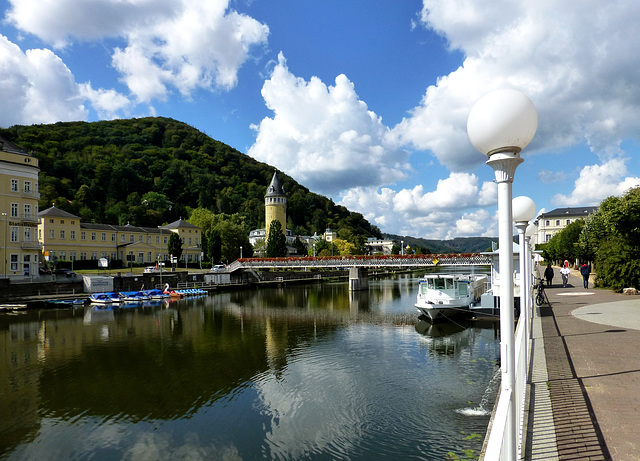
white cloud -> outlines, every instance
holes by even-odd
[[[24,53],[4,36],[0,35],[0,94],[5,95],[0,113],[0,126],[7,126],[15,124],[52,123],[64,120],[84,120],[87,116],[87,110],[84,106],[84,100],[70,71],[58,56],[46,49],[32,49]]]
[[[69,46],[73,40],[96,40],[110,37],[124,40],[126,47],[114,49],[112,58],[114,66],[122,75],[122,79],[139,101],[148,102],[155,98],[164,99],[172,87],[188,98],[195,89],[229,89],[237,84],[237,71],[247,59],[252,46],[266,43],[269,28],[252,18],[229,9],[227,0],[94,0],[90,2],[79,2],[75,0],[62,0],[44,3],[37,0],[11,0],[12,8],[6,16],[17,28],[35,35],[57,47]]]
[[[95,90],[92,88],[90,83],[79,84],[80,93],[82,96],[89,100],[101,119],[109,119],[118,118],[118,114],[128,109],[131,105],[131,101],[125,96],[112,89],[101,89]]]
[[[619,154],[621,142],[628,137],[637,138],[637,121],[640,116],[640,67],[631,43],[638,40],[634,18],[640,15],[640,3],[630,0],[611,3],[591,1],[577,9],[571,1],[515,2],[504,0],[480,5],[469,0],[424,0],[422,19],[425,25],[444,36],[452,48],[459,49],[467,56],[462,66],[427,89],[422,101],[393,131],[402,142],[409,142],[418,148],[431,150],[442,164],[454,171],[471,171],[484,160],[466,140],[466,119],[471,106],[482,95],[498,87],[516,87],[532,98],[539,112],[538,134],[527,152],[548,151],[584,142],[603,160]]]
[[[619,196],[625,193],[629,189],[633,187],[640,186],[640,177],[626,177],[627,171],[625,159],[621,158],[614,158],[600,165],[595,165],[585,166],[581,171],[579,177],[575,182],[573,191],[569,195],[557,194],[551,201],[558,206],[567,206],[596,205],[608,196]]]
[[[274,112],[273,118],[265,118],[256,126],[257,136],[255,144],[249,149],[248,154],[255,158],[280,168],[314,191],[332,195],[351,188],[390,184],[405,177],[410,168],[407,162],[408,154],[388,138],[389,131],[376,114],[369,110],[364,102],[359,100],[352,83],[343,75],[337,75],[334,86],[328,86],[314,76],[308,81],[296,77],[288,71],[282,52],[269,80],[264,83],[262,94],[268,108]]]
[[[495,205],[497,197],[496,183],[486,182],[480,185],[477,176],[464,173],[452,173],[448,178],[439,181],[435,191],[425,193],[422,185],[416,186],[412,189],[404,189],[396,192],[389,188],[354,188],[345,193],[340,204],[352,210],[357,211],[386,232],[429,238],[449,238],[483,234],[485,229],[496,227],[492,225],[493,217],[485,210],[476,208]]]

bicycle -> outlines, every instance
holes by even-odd
[[[544,279],[540,279],[538,285],[535,299],[536,305],[540,306],[544,304],[546,299],[548,304],[548,301],[544,288]]]

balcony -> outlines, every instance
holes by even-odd
[[[22,241],[20,244],[21,249],[26,250],[40,250],[41,246],[40,242],[36,241]]]

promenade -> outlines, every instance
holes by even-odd
[[[530,398],[529,412],[525,416],[527,430],[522,451],[525,460],[640,460],[640,296],[618,294],[608,290],[583,288],[582,276],[576,271],[572,272],[568,287],[564,287],[557,267],[552,287],[545,288],[551,306],[536,307],[534,316]]]

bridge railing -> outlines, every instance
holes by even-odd
[[[331,267],[335,268],[362,267],[422,267],[442,265],[455,266],[488,265],[492,262],[488,255],[477,253],[458,253],[453,254],[403,255],[371,255],[330,256],[316,257],[307,256],[299,257],[264,258],[241,258],[229,265],[228,269],[232,271],[242,268],[288,268]]]

